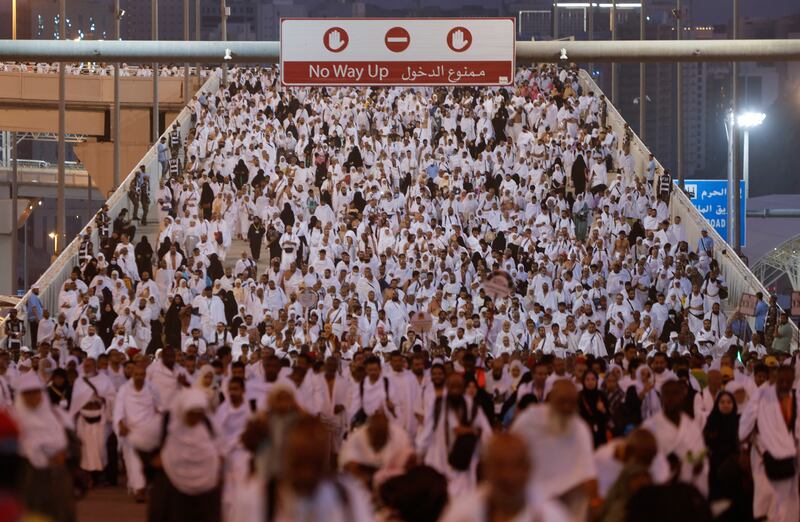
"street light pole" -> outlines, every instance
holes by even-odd
[[[751,128],[761,125],[766,117],[765,113],[747,112],[737,116],[737,125],[743,129],[743,159],[742,163],[743,177],[745,188],[745,200],[749,199],[749,133]]]
[[[639,137],[644,142],[646,135],[646,66],[644,62],[640,62],[639,71]],[[641,0],[640,11],[640,40],[643,41],[646,39],[646,24],[645,26],[646,17],[645,0]]]
[[[749,128],[745,127],[743,130],[743,158],[742,163],[743,177],[745,188],[745,200],[749,199]]]
[[[611,84],[612,82],[611,93],[612,103],[616,105],[619,103],[618,96],[617,67],[617,62],[611,62]],[[611,9],[611,31],[612,41],[616,41],[617,37],[617,9],[616,11],[617,4],[616,0],[612,0]]]
[[[743,218],[740,215],[740,200],[738,167],[738,137],[736,133],[733,133],[731,146],[732,150],[731,166],[732,174],[728,189],[731,195],[729,210],[729,220],[733,228],[732,233],[729,237],[729,242],[737,253],[740,251],[739,221]],[[738,63],[733,61],[732,72],[732,114],[738,113]],[[733,0],[733,10],[732,17],[733,21],[732,36],[734,40],[738,39],[739,4],[738,0]]]
[[[56,238],[62,238],[61,241],[56,240],[56,245],[64,245],[66,236],[65,191],[65,135],[66,131],[65,118],[66,105],[65,100],[65,62],[60,62],[59,67],[58,90],[59,98],[58,107],[59,111],[58,118],[58,135],[57,156],[58,160],[57,177],[56,232]],[[66,40],[66,17],[65,0],[59,0],[59,40]],[[60,251],[56,250],[55,255],[60,254]]]
[[[589,1],[588,12],[588,38],[589,42],[593,41],[594,37],[594,3]],[[589,63],[589,72],[590,76],[593,76],[594,70],[594,63]]]
[[[200,42],[201,38],[201,9],[200,0],[195,0],[195,40]],[[200,64],[195,62],[196,73],[199,81],[200,77]]]
[[[220,0],[221,18],[221,41],[227,41],[227,11],[226,0]],[[227,63],[223,63],[222,67],[222,71],[223,75],[222,82],[223,86],[227,86],[228,78],[228,67]]]
[[[113,155],[113,185],[115,189],[120,186],[120,122],[120,69],[121,65],[118,61],[114,66],[114,103],[113,126],[114,124],[113,137],[114,146]],[[115,28],[115,40],[119,41],[121,38],[121,17],[120,0],[115,0],[114,6]]]
[[[190,19],[189,0],[183,0],[183,19],[184,25],[183,29],[184,35],[184,41],[188,42],[190,39],[189,32],[190,34]],[[188,104],[190,99],[189,86],[190,67],[188,61],[184,65],[184,104]]]
[[[726,133],[728,140],[728,156],[727,160],[728,186],[727,198],[728,208],[727,233],[728,243],[736,250],[738,245],[735,241],[736,233],[736,221],[734,215],[734,206],[737,202],[734,197],[739,191],[734,190],[736,180],[735,175],[734,164],[735,148],[734,144],[736,137],[736,125],[735,114],[732,109],[728,114],[726,124]]]
[[[16,40],[17,36],[17,0],[12,0],[12,11],[11,15],[12,19],[12,40]]]
[[[152,112],[152,142],[157,142],[160,133],[159,130],[159,76],[160,72],[158,63],[153,63],[153,89]],[[158,0],[151,0],[151,38],[154,42],[158,40]]]
[[[16,294],[17,286],[18,238],[18,230],[17,226],[18,222],[18,147],[17,132],[11,132],[12,146],[12,156],[13,160],[11,189],[12,193],[11,224],[11,280],[12,284],[11,289],[12,295]]]
[[[683,117],[682,86],[682,72],[683,64],[679,62],[676,65],[677,69],[676,80],[676,125],[677,131],[676,142],[677,170],[680,189],[683,189],[685,181],[683,165]],[[683,28],[682,18],[683,14],[681,0],[677,0],[677,40],[681,40]]]
[[[552,28],[553,40],[558,40],[558,13],[559,15],[557,0],[553,0],[552,9]]]

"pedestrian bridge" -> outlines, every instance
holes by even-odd
[[[68,134],[82,137],[73,149],[87,172],[81,179],[72,175],[75,188],[81,183],[86,187],[89,175],[102,194],[106,194],[113,188],[114,107],[115,95],[113,74],[65,74],[65,127]],[[0,72],[0,131],[36,134],[58,134],[59,75],[55,72],[37,72],[17,69]],[[119,79],[120,121],[120,165],[123,173],[133,169],[152,143],[153,77],[121,75]],[[162,129],[177,118],[183,107],[186,93],[183,76],[158,76],[158,109]],[[47,173],[29,174],[22,182],[22,190],[30,183],[46,183]],[[205,79],[192,74],[189,79],[188,94],[196,93]],[[130,68],[125,74],[133,74],[136,69]]]
[[[713,254],[718,262],[729,289],[729,298],[722,303],[727,311],[737,309],[743,294],[769,293],[762,284],[743,262],[725,243],[712,227],[707,228],[717,246]],[[40,298],[46,308],[54,311],[57,307],[59,290],[74,266],[78,265],[79,238],[74,238],[62,253],[36,283],[40,290]],[[672,216],[680,216],[690,245],[696,245],[702,229],[707,227],[705,221],[684,193],[676,190],[673,194],[670,205]],[[131,179],[132,172],[107,201],[111,216],[116,216],[120,210],[129,204],[126,195],[127,181]],[[631,143],[631,153],[636,160],[636,172],[643,172],[651,152],[635,134]],[[615,107],[608,103],[607,123],[619,137],[625,135],[625,122]],[[146,165],[148,172],[159,172],[155,147],[150,148],[139,163]],[[601,91],[588,74],[583,69],[580,73],[580,81],[584,91],[593,91],[599,95]],[[188,109],[183,109],[175,119],[181,126],[181,132],[186,133],[190,125],[190,114]],[[202,87],[204,91],[213,93],[219,89],[219,80],[216,75],[209,78]],[[97,234],[90,223],[81,233],[90,233],[96,248],[98,241]],[[20,313],[20,317],[24,317],[25,304],[31,293],[27,293],[16,307]],[[155,244],[158,230],[152,225],[143,231],[150,235],[151,242]],[[794,336],[792,350],[796,349],[800,333],[793,323]],[[156,194],[158,178],[151,176],[152,194]]]

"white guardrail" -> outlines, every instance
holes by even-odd
[[[94,251],[99,253],[99,237],[92,217],[89,221],[33,285],[39,288],[39,297],[43,307],[49,310],[52,317],[57,318],[59,293],[64,281],[69,278],[73,269],[79,265],[79,249],[82,236],[91,229],[91,240],[94,245]],[[151,189],[151,197],[155,198],[158,192],[161,171],[155,143],[135,166],[105,203],[109,208],[109,215],[113,220],[123,208],[130,208],[127,190],[135,172],[141,165],[145,165],[147,171],[150,175]],[[167,125],[163,136],[167,136],[174,123],[178,123],[184,140],[190,128],[192,112],[189,107],[184,107],[175,119]],[[215,93],[219,88],[219,78],[217,74],[211,74],[198,92]],[[26,304],[32,294],[29,288],[15,307],[18,311],[18,317],[26,320]],[[0,346],[5,346],[4,324],[5,318],[0,323]],[[26,335],[26,343],[30,341],[30,331]],[[151,208],[156,206],[151,203]]]
[[[715,244],[714,257],[717,261],[729,291],[728,299],[723,302],[724,309],[729,312],[734,311],[739,305],[742,293],[755,294],[760,291],[766,296],[771,295],[757,277],[752,273],[739,256],[735,254],[723,239],[696,209],[686,194],[676,187],[671,196],[670,209],[672,217],[680,216],[683,224],[690,250],[695,247],[701,235],[701,229],[707,229]],[[629,150],[636,161],[636,172],[645,172],[651,152],[634,132]],[[607,106],[606,124],[610,126],[619,138],[625,135],[624,120],[616,108],[609,102]],[[602,92],[590,76],[585,70],[580,70],[579,81],[584,91],[593,91],[598,95]],[[792,352],[796,349],[800,339],[800,331],[795,323],[791,321],[793,331]],[[657,166],[663,170],[663,166],[656,160]],[[748,318],[752,327],[754,318]]]

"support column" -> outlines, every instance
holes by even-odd
[[[683,113],[682,90],[682,72],[683,64],[679,61],[676,66],[677,67],[676,82],[676,126],[677,130],[676,143],[676,157],[677,176],[680,188],[683,189],[685,179],[683,165]],[[683,13],[681,0],[677,0],[677,41],[682,39],[683,24],[682,19]]]
[[[189,34],[190,22],[189,0],[183,0],[183,31],[184,41],[188,42],[190,38]],[[188,104],[191,97],[189,90],[190,67],[188,61],[184,65],[184,104]]]
[[[221,41],[227,41],[227,11],[226,0],[220,0],[221,18]],[[222,67],[222,85],[227,87],[228,79],[228,66],[226,62],[223,62]]]
[[[646,64],[641,61],[639,71],[639,137],[644,142],[646,135],[646,105],[647,101],[646,90]],[[643,41],[646,39],[646,15],[645,0],[640,0],[641,4],[640,11],[640,40]]]
[[[62,62],[59,65],[59,76],[58,87],[59,99],[58,106],[59,110],[58,119],[58,136],[57,155],[58,159],[57,178],[56,231],[56,244],[55,255],[59,255],[66,244],[65,186],[65,110],[65,69],[66,63]],[[59,0],[59,38],[66,41],[65,0]]]
[[[618,92],[617,69],[617,62],[611,62],[611,80],[612,84],[611,91],[612,104],[618,105]],[[612,0],[611,13],[611,29],[612,41],[616,41],[617,37],[617,21],[616,0]]]
[[[159,72],[159,63],[153,63],[153,89],[152,112],[152,121],[151,142],[156,143],[160,134],[159,129],[159,101],[158,96]],[[151,0],[151,41],[158,41],[158,0]]]
[[[587,14],[588,20],[588,40],[589,42],[593,41],[594,37],[594,2],[589,2]],[[592,76],[594,71],[594,63],[589,63],[588,68],[590,76]]]
[[[115,189],[119,187],[121,179],[120,154],[120,81],[119,75],[121,65],[118,61],[114,67],[114,83],[113,138],[114,145],[113,156],[113,188]],[[115,38],[118,42],[121,38],[121,19],[120,0],[115,0]]]
[[[11,132],[12,146],[12,161],[13,159],[11,186],[11,250],[11,289],[12,295],[15,295],[18,287],[17,276],[18,252],[18,232],[17,228],[18,218],[18,155],[17,132]]]
[[[729,209],[729,221],[731,228],[728,239],[730,244],[738,254],[740,251],[741,240],[740,235],[740,220],[744,218],[740,214],[739,167],[739,151],[738,134],[734,128],[731,139],[732,141],[732,175],[728,189],[732,196],[729,200],[731,205]],[[739,69],[738,62],[733,62],[732,71],[732,112],[735,118],[738,113],[738,73]],[[732,35],[733,40],[738,40],[739,10],[739,0],[733,0],[733,9],[732,18],[733,22]]]

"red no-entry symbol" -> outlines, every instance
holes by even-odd
[[[347,33],[344,29],[337,27],[332,27],[325,32],[323,36],[323,43],[327,50],[336,53],[343,51],[347,46],[349,42],[349,37]]]
[[[470,31],[463,27],[455,27],[448,32],[447,39],[447,44],[450,49],[455,52],[464,52],[472,45],[472,36]]]
[[[410,36],[407,30],[401,27],[395,27],[388,30],[385,36],[385,44],[388,49],[393,52],[401,52],[408,48],[410,44]]]

